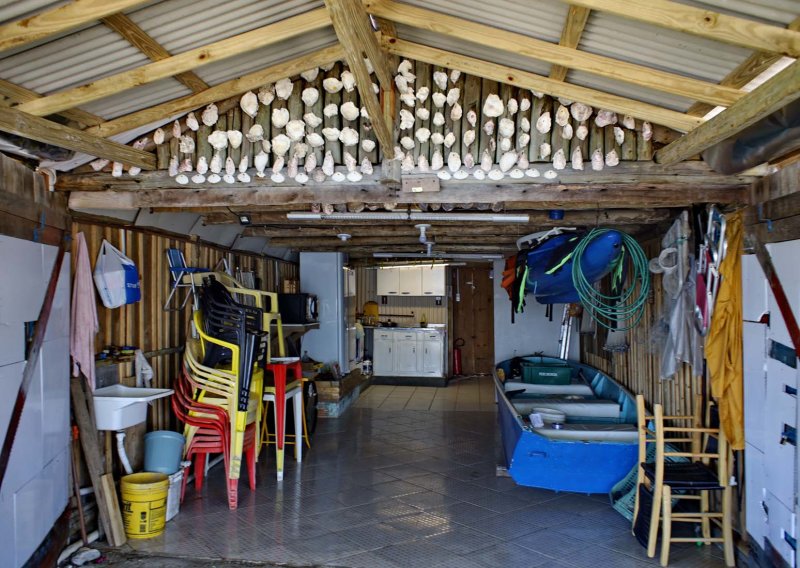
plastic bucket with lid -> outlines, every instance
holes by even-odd
[[[167,475],[171,475],[177,472],[180,468],[180,464],[185,440],[183,435],[170,431],[153,431],[145,435],[145,447],[144,470],[148,472],[162,473]]]
[[[159,473],[137,473],[122,477],[121,485],[123,521],[127,537],[133,539],[145,539],[160,535],[165,529],[169,480],[167,475]]]

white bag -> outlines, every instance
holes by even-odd
[[[138,270],[133,262],[105,239],[101,246],[97,259],[94,272],[94,278],[95,284],[104,306],[108,308],[115,308],[127,304],[136,302],[141,299],[141,293]]]

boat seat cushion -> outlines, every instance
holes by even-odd
[[[565,423],[561,429],[554,429],[548,426],[532,430],[537,433],[550,439],[584,441],[599,441],[625,443],[638,443],[638,434],[635,424],[603,424],[581,423],[575,424]]]
[[[504,388],[505,392],[521,390],[526,394],[547,395],[569,395],[594,396],[594,393],[589,385],[583,380],[577,377],[572,379],[571,383],[566,385],[554,385],[525,383],[520,381],[505,381]]]
[[[529,399],[512,399],[512,403],[518,412],[524,416],[529,415],[535,407],[547,408],[563,412],[568,420],[573,417],[618,419],[620,415],[620,405],[614,401],[599,399],[586,399],[576,400],[553,398],[531,398]]]

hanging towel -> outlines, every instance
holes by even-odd
[[[71,311],[70,351],[73,361],[73,376],[78,377],[82,371],[93,391],[95,387],[95,336],[99,328],[95,299],[94,284],[90,261],[84,235],[81,231],[76,237],[75,244],[75,274],[74,278]]]

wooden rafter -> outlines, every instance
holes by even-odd
[[[203,106],[247,91],[295,74],[300,70],[326,65],[344,57],[343,48],[337,44],[298,57],[214,86],[200,93],[190,95],[173,100],[114,119],[86,130],[95,136],[107,137],[159,121],[178,114],[199,108]]]
[[[608,109],[621,114],[627,114],[637,118],[686,132],[691,130],[703,122],[702,119],[653,105],[584,87],[558,81],[536,74],[511,68],[451,52],[433,48],[399,39],[391,38],[385,41],[388,51],[409,58],[455,69],[497,81],[542,92],[554,96],[582,102],[599,108]]]
[[[118,13],[107,16],[101,20],[106,26],[116,32],[153,61],[158,61],[172,57],[169,52],[125,14]],[[192,71],[175,74],[176,79],[196,94],[210,87]]]
[[[4,97],[8,102],[17,104],[36,99],[41,98],[41,95],[31,90],[2,79],[0,79],[0,96]],[[104,119],[96,115],[80,109],[70,109],[59,113],[60,116],[80,124],[85,127],[97,125],[103,123]]]
[[[740,89],[768,69],[779,60],[783,57],[779,54],[767,52],[755,52],[728,74],[719,84],[725,86]],[[704,116],[715,107],[714,106],[701,102],[696,102],[686,113],[696,116]],[[798,17],[787,26],[789,30],[800,31],[800,17]]]
[[[568,11],[566,21],[560,37],[559,45],[572,49],[577,49],[579,42],[591,11],[591,10],[580,6],[570,5]],[[568,69],[561,65],[555,64],[551,67],[550,78],[554,80],[561,81],[565,80]]]
[[[229,38],[124,72],[100,79],[89,84],[63,91],[22,104],[18,108],[25,112],[39,116],[51,114],[111,95],[208,64],[263,47],[331,24],[326,9],[320,8]]]
[[[383,109],[379,100],[372,88],[372,82],[365,61],[365,56],[369,59],[383,90],[391,90],[393,86],[392,74],[369,23],[369,18],[359,0],[324,0],[338,38],[345,51],[345,56],[351,71],[354,75],[361,100],[369,115],[377,138],[384,152],[393,147],[391,127],[384,118]]]
[[[582,51],[536,39],[526,35],[510,32],[408,4],[383,0],[365,0],[365,6],[370,13],[392,21],[457,38],[467,38],[473,43],[562,66],[672,94],[717,105],[728,106],[744,95],[736,89]]]
[[[697,154],[719,142],[725,140],[786,105],[800,98],[800,60],[797,60],[781,72],[732,106],[689,133],[656,152],[655,158],[656,162],[667,165],[677,163]]]
[[[0,130],[38,141],[100,157],[149,170],[156,168],[156,158],[154,154],[140,150],[101,138],[54,122],[40,117],[33,116],[12,108],[0,108]]]
[[[65,5],[16,21],[0,26],[0,51],[22,46],[71,29],[132,7],[144,3],[144,0],[73,0]]]
[[[760,51],[780,53],[792,57],[800,57],[800,33],[773,25],[763,24],[755,21],[701,9],[668,0],[566,0],[573,4],[596,10],[603,11],[622,17],[658,26]]]

